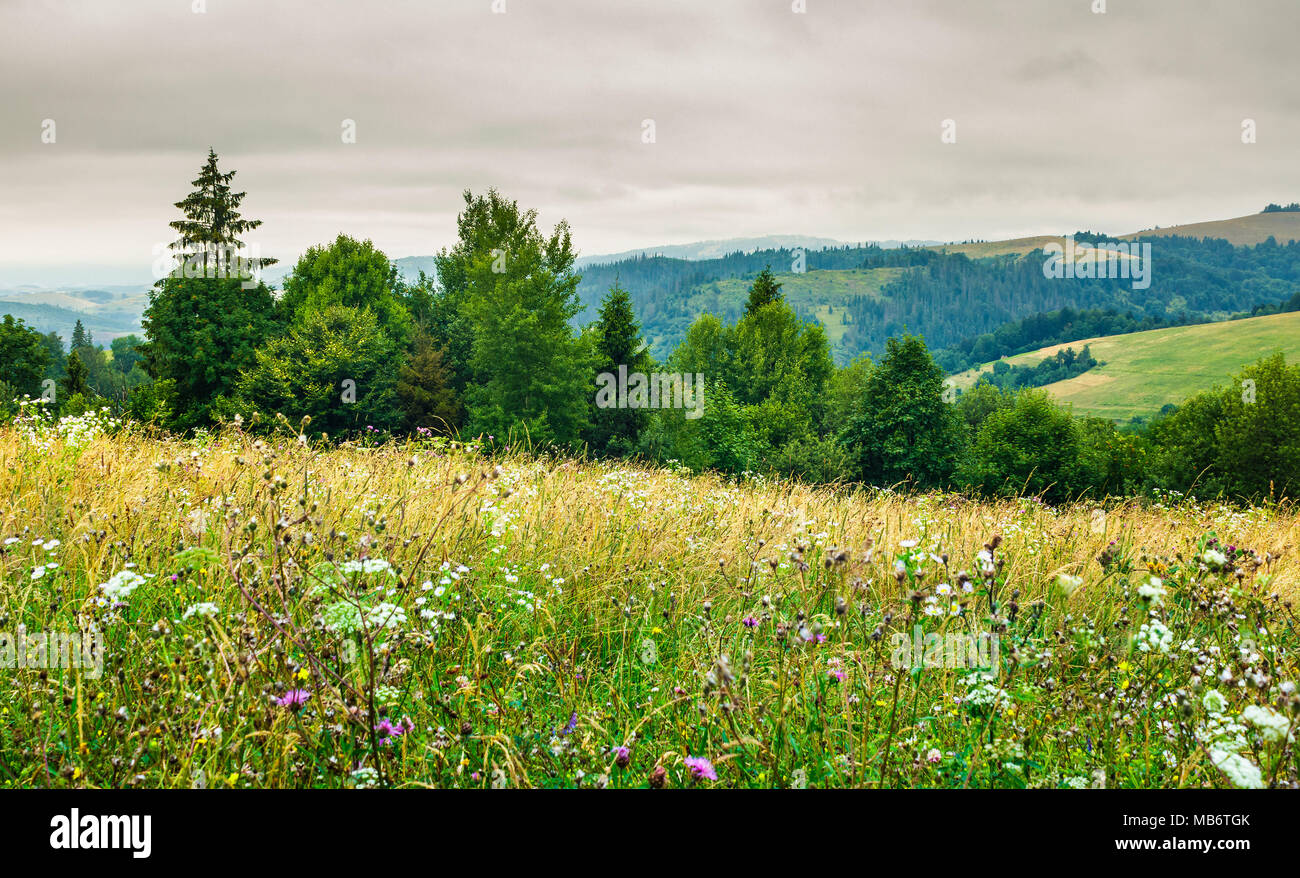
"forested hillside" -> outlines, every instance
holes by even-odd
[[[912,248],[850,247],[805,253],[805,274],[791,270],[800,254],[789,250],[766,250],[700,262],[648,256],[584,268],[579,293],[589,318],[591,307],[615,279],[628,291],[655,352],[662,355],[679,342],[693,319],[706,312],[730,321],[743,309],[745,284],[769,264],[802,318],[819,320],[827,328],[837,361],[843,363],[862,353],[880,353],[887,338],[906,332],[920,334],[934,349],[956,345],[1041,313],[1064,309],[1109,311],[1147,325],[1139,328],[1223,319],[1261,305],[1281,303],[1300,292],[1300,243],[1279,244],[1271,239],[1254,246],[1234,246],[1223,240],[1172,237],[1151,240],[1150,287],[1136,290],[1130,278],[1055,279],[1044,276],[1042,251],[983,259]],[[1106,236],[1082,232],[1075,235],[1078,242],[1107,240]]]

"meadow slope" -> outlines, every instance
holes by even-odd
[[[1300,359],[1300,311],[1217,323],[1175,327],[1087,339],[1052,346],[1006,358],[1011,365],[1032,365],[1068,347],[1080,352],[1086,344],[1102,365],[1070,379],[1045,386],[1059,402],[1072,404],[1076,414],[1126,420],[1136,415],[1152,416],[1167,404],[1178,404],[1198,393],[1228,383],[1243,367],[1278,350],[1292,363]],[[954,386],[971,387],[980,372],[989,370],[991,363],[953,376]]]
[[[1271,237],[1281,244],[1300,239],[1300,212],[1275,212],[1254,214],[1226,219],[1155,228],[1118,235],[1115,240],[1149,239],[1154,237],[1179,236],[1199,239],[1206,238],[1226,240],[1235,246],[1253,246],[1264,242]],[[1048,244],[1064,245],[1065,237],[1061,235],[1040,235],[1013,239],[933,245],[927,249],[949,253],[963,253],[975,259],[1006,255],[1022,255],[1041,250]]]
[[[1293,548],[1300,540],[1297,509],[1205,506],[1179,501],[1051,508],[1031,499],[987,503],[950,495],[808,487],[512,453],[493,458],[442,442],[318,449],[290,434],[269,442],[238,432],[186,440],[83,430],[65,437],[0,428],[0,632],[92,631],[104,641],[102,670],[18,670],[0,675],[0,786],[764,786],[1295,786],[1296,618],[1289,602],[1300,584]],[[993,660],[926,668],[897,651],[925,633],[997,645]]]

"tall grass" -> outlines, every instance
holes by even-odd
[[[755,786],[1168,786],[1297,784],[1295,554],[1300,519],[1294,506],[1235,508],[1174,499],[1050,508],[1030,498],[989,503],[951,495],[817,488],[760,479],[739,483],[664,469],[482,451],[441,441],[323,448],[291,435],[271,441],[236,431],[184,440],[129,431],[38,437],[0,428],[1,628],[13,653],[18,634],[88,631],[103,639],[102,674],[90,667],[0,670],[0,784],[12,786]],[[999,649],[993,666],[930,667],[898,652],[928,635],[960,632]]]

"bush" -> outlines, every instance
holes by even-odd
[[[774,472],[812,484],[826,484],[844,481],[850,478],[851,458],[847,450],[833,437],[805,437],[773,450],[766,460],[767,467]]]
[[[1057,405],[1042,391],[1027,390],[1018,394],[1013,405],[991,413],[979,430],[962,473],[962,481],[971,487],[988,495],[1014,496],[1028,493],[1052,502],[1063,502],[1080,491],[1081,471],[1079,460],[1081,433],[1079,425],[1068,411]]]

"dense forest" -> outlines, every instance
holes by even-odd
[[[74,417],[106,407],[144,424],[186,434],[219,426],[366,442],[398,436],[474,438],[479,446],[525,445],[599,457],[628,457],[743,476],[767,473],[806,480],[1036,495],[1050,502],[1164,489],[1255,500],[1300,490],[1300,367],[1269,356],[1139,429],[1122,431],[1108,420],[1076,418],[1034,386],[1093,366],[1090,351],[1067,351],[1030,370],[1002,368],[957,398],[945,386],[945,366],[1076,336],[1167,325],[1191,314],[1231,313],[1261,300],[1295,303],[1300,247],[1267,242],[1254,248],[1177,238],[1161,239],[1151,289],[1136,291],[1117,281],[1048,281],[1036,256],[977,261],[920,249],[845,248],[806,253],[809,268],[903,269],[879,297],[848,305],[848,329],[875,355],[835,363],[825,327],[795,312],[770,264],[799,255],[774,250],[697,263],[646,257],[577,272],[569,226],[540,229],[535,214],[494,191],[465,194],[455,245],[437,254],[434,273],[409,282],[372,243],[342,235],[301,255],[277,292],[245,274],[226,272],[219,254],[234,251],[260,222],[242,218],[240,194],[212,152],[178,208],[176,262],[201,271],[175,271],[155,284],[145,316],[145,338],[116,339],[107,351],[78,326],[66,355],[62,340],[7,316],[0,325],[0,403],[8,419]],[[724,267],[752,277],[734,314],[696,313],[666,357],[647,345],[646,325],[666,319],[663,309]],[[680,405],[599,404],[595,391],[601,374],[699,377],[703,398],[698,419]],[[953,346],[933,357],[921,334]],[[1076,311],[1080,291],[1098,307]],[[592,319],[583,319],[584,301],[598,303]],[[9,403],[25,395],[41,403]]]
[[[847,247],[802,253],[804,270],[903,269],[874,296],[856,296],[836,303],[839,321],[845,326],[838,359],[843,363],[862,353],[881,354],[888,338],[909,332],[922,336],[932,348],[972,348],[980,338],[1031,316],[1060,311],[1095,323],[1097,331],[1045,339],[1039,346],[1125,331],[1207,321],[1272,308],[1296,296],[1300,280],[1300,241],[1282,245],[1271,239],[1255,246],[1236,247],[1223,240],[1170,237],[1152,238],[1151,286],[1134,290],[1131,280],[1116,278],[1045,278],[1041,251],[976,260],[964,255],[916,248]],[[628,291],[648,337],[663,340],[658,348],[671,350],[702,309],[734,321],[744,304],[739,293],[726,300],[715,295],[719,278],[751,279],[767,267],[775,270],[785,282],[801,254],[790,250],[769,250],[698,261],[647,256],[585,268],[578,292],[589,311],[615,280]],[[959,361],[947,357],[945,366],[955,372],[997,357]],[[1081,244],[1109,240],[1096,232],[1077,232],[1074,239]],[[1001,356],[1030,349],[1028,341],[1000,346]],[[1095,318],[1100,314],[1124,315],[1128,320],[1105,326]]]

